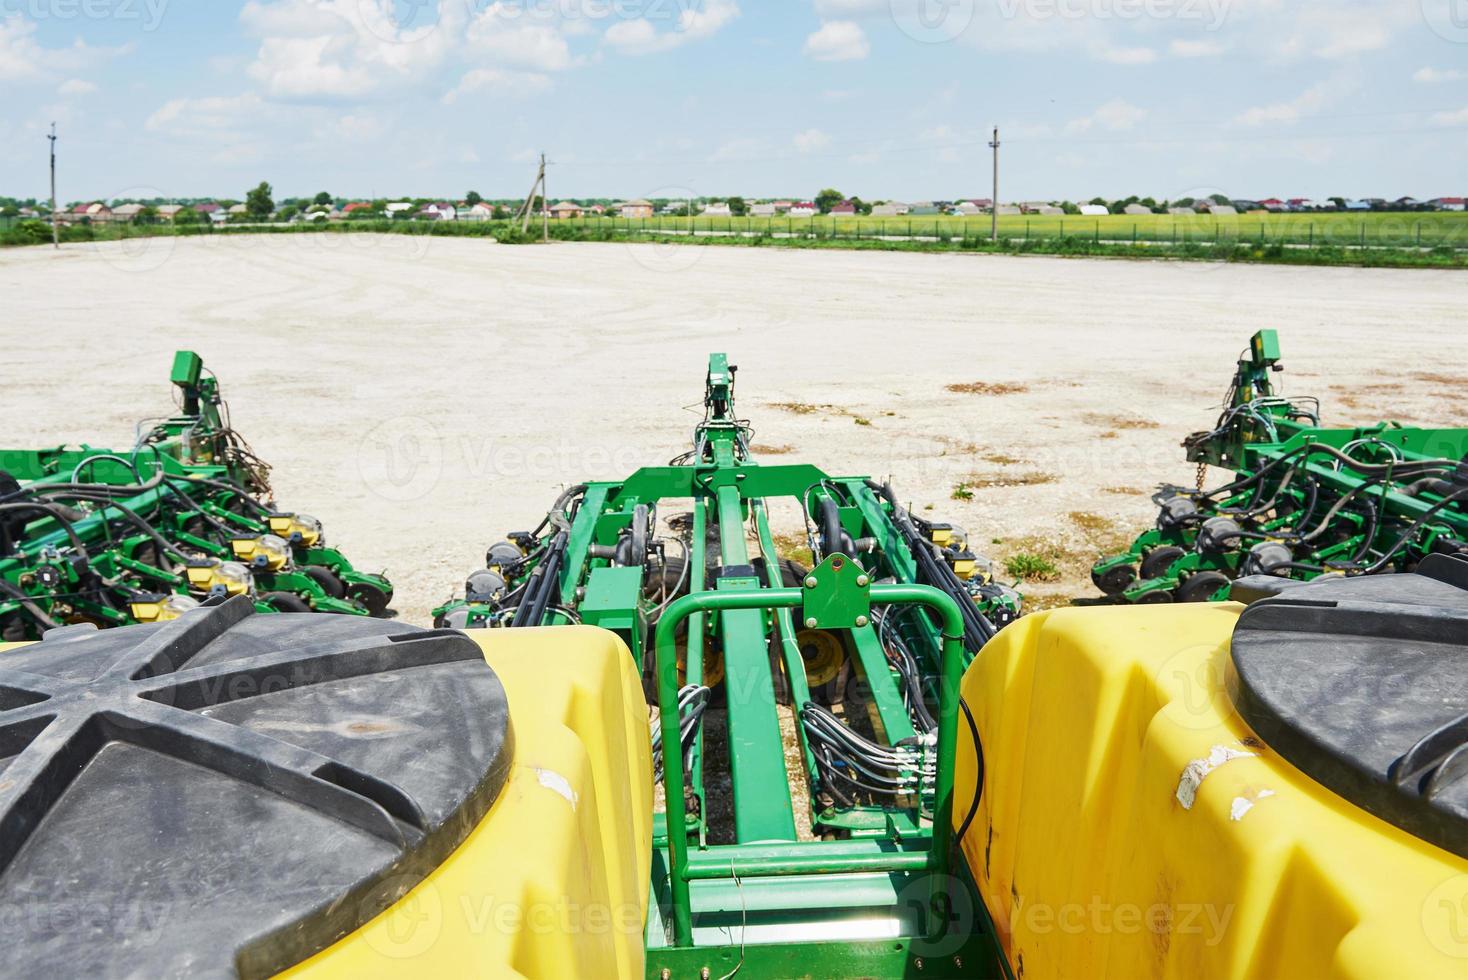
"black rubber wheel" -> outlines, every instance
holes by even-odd
[[[335,599],[344,599],[346,595],[346,589],[344,584],[338,576],[328,568],[321,566],[308,566],[303,569],[305,574],[319,585],[328,596]]]
[[[1215,593],[1229,584],[1230,580],[1226,575],[1216,571],[1209,570],[1194,573],[1177,588],[1177,602],[1206,602],[1211,600]]]
[[[346,597],[362,604],[373,618],[382,618],[386,613],[393,594],[391,591],[385,591],[373,584],[364,582],[358,582],[346,587]]]
[[[1145,555],[1140,566],[1140,578],[1144,581],[1165,576],[1172,564],[1185,555],[1185,550],[1177,546],[1163,545],[1153,549]]]
[[[1137,604],[1170,604],[1174,602],[1174,597],[1171,592],[1160,590],[1148,593],[1137,600]]]
[[[280,613],[312,613],[311,605],[295,593],[273,592],[262,595],[262,600],[268,605]]]
[[[1092,576],[1093,584],[1106,596],[1119,596],[1137,580],[1137,569],[1133,566],[1117,566],[1107,570],[1104,574],[1098,575],[1093,571]]]

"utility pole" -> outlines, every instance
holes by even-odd
[[[997,232],[999,201],[999,149],[1001,144],[999,138],[999,128],[995,126],[993,132],[993,138],[989,145],[993,151],[993,196],[991,210],[991,241],[997,241]]]
[[[546,186],[546,159],[543,152],[540,157],[540,164],[542,208],[543,242],[548,243],[549,239],[548,222],[549,201]]]
[[[522,219],[522,234],[528,234],[528,229],[533,213],[533,206],[537,188],[541,191],[542,198],[544,198],[545,172],[546,167],[544,154],[541,154],[539,168],[534,182],[520,213],[516,217]],[[547,241],[548,239],[548,223],[544,230]],[[546,205],[543,199],[543,215]]]
[[[59,249],[59,233],[57,213],[56,174],[56,125],[53,121],[48,139],[50,143],[50,173],[51,195],[51,221],[53,237],[53,249]]]

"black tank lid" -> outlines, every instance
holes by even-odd
[[[1240,715],[1271,748],[1317,782],[1364,809],[1414,835],[1461,856],[1468,857],[1468,559],[1435,554],[1422,562],[1415,573],[1321,580],[1297,586],[1249,606],[1240,617],[1232,639],[1229,689]]]
[[[373,619],[312,614],[258,615],[243,597],[187,612],[174,622],[102,631],[77,626],[50,632],[42,642],[0,656],[0,911],[5,927],[0,949],[0,974],[11,976],[263,976],[299,963],[370,920],[438,866],[484,816],[508,777],[513,744],[505,693],[478,646],[461,634],[402,626]]]

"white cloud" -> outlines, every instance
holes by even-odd
[[[1146,47],[1114,47],[1106,45],[1100,45],[1095,50],[1095,55],[1101,60],[1120,65],[1141,65],[1154,63],[1158,55],[1153,49]]]
[[[82,96],[97,92],[97,87],[94,83],[81,79],[74,78],[62,83],[58,90],[59,94],[66,96]]]
[[[793,139],[794,146],[801,153],[809,153],[818,151],[830,145],[831,140],[828,134],[817,128],[812,128],[796,134]]]
[[[1418,83],[1425,84],[1437,84],[1458,81],[1468,77],[1461,69],[1438,69],[1430,67],[1423,67],[1413,74],[1413,80]]]
[[[462,96],[488,89],[501,96],[509,95],[519,97],[541,93],[552,89],[552,82],[549,76],[542,73],[511,71],[496,69],[474,69],[465,74],[456,87],[444,95],[442,101],[446,104],[453,104]]]
[[[1354,93],[1360,85],[1354,80],[1338,77],[1324,80],[1310,87],[1293,100],[1249,108],[1235,117],[1235,123],[1247,126],[1258,126],[1268,124],[1293,124],[1303,117],[1312,115],[1339,102]]]
[[[561,30],[552,24],[520,22],[520,17],[501,3],[494,3],[471,21],[466,34],[466,41],[476,52],[486,54],[503,63],[548,71],[563,70],[572,66],[573,61],[568,43]]]
[[[1227,50],[1225,45],[1217,41],[1207,41],[1176,39],[1169,44],[1169,51],[1173,56],[1183,58],[1195,58],[1219,56]]]
[[[1461,126],[1468,125],[1468,107],[1459,110],[1434,113],[1430,120],[1436,125],[1445,126]]]
[[[891,13],[893,0],[815,0],[814,4],[815,12],[824,20],[887,15]]]
[[[1073,120],[1066,127],[1067,132],[1076,133],[1086,132],[1096,128],[1112,131],[1125,131],[1133,129],[1147,114],[1146,110],[1120,99],[1116,99],[1107,102],[1099,107],[1089,116]]]
[[[625,54],[638,55],[667,51],[689,42],[708,38],[722,29],[739,16],[740,11],[737,0],[707,0],[701,9],[688,8],[681,11],[673,28],[662,32],[647,18],[619,21],[605,32],[603,39],[607,45]]]
[[[148,118],[144,127],[150,131],[169,131],[195,133],[207,131],[232,132],[240,129],[245,122],[256,120],[264,107],[263,100],[253,92],[238,96],[224,97],[181,98],[170,100]]]
[[[866,58],[871,48],[862,27],[853,21],[836,20],[824,23],[821,28],[807,38],[803,50],[806,55],[821,61],[857,60]]]
[[[133,46],[97,47],[88,45],[79,39],[69,47],[45,48],[35,38],[37,25],[23,15],[6,13],[7,5],[0,1],[0,81],[25,81],[53,79],[63,73],[72,73],[95,65],[109,58],[130,53]]]

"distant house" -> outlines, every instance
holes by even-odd
[[[584,215],[584,210],[580,205],[567,201],[562,201],[552,206],[549,210],[550,217],[558,220],[577,219]]]
[[[1365,200],[1351,199],[1345,200],[1345,210],[1355,212],[1361,212],[1370,211],[1372,208],[1371,202]]]
[[[856,207],[850,200],[843,200],[833,205],[829,213],[833,216],[854,216],[858,213]]]
[[[797,203],[789,200],[777,200],[772,202],[771,201],[776,213],[788,213]]]
[[[1020,206],[1011,204],[1007,205],[1002,204],[997,207],[996,212],[998,216],[1014,216],[1023,214]]]
[[[596,203],[586,208],[585,212],[589,214],[595,214],[599,216],[603,215],[608,211],[607,207],[599,203]]]
[[[644,219],[653,217],[654,206],[650,201],[638,199],[624,203],[620,207],[621,217],[629,219]]]
[[[1136,216],[1151,215],[1153,212],[1151,208],[1145,205],[1138,203],[1134,203],[1125,206],[1123,213],[1132,216]]]
[[[972,199],[968,202],[983,210],[987,210],[993,207],[993,200],[986,198],[979,199]]]
[[[796,202],[789,208],[788,213],[791,217],[813,217],[817,212],[817,208],[815,204],[811,202]]]
[[[1105,205],[1092,204],[1079,205],[1079,213],[1084,216],[1105,216],[1111,213]]]
[[[1029,201],[1020,203],[1021,212],[1027,214],[1037,214],[1041,213],[1042,209],[1050,206],[1048,202],[1038,201]]]
[[[1208,210],[1214,217],[1223,216],[1237,216],[1238,210],[1232,205],[1214,203],[1210,206]]]
[[[984,213],[984,209],[971,201],[960,201],[952,208],[951,213],[960,216],[976,216]]]
[[[208,216],[218,213],[223,210],[222,206],[217,203],[211,202],[206,202],[194,205],[193,210],[198,214]]]
[[[347,204],[342,210],[343,215],[349,218],[354,217],[359,215],[365,217],[371,215],[374,209],[374,204],[367,202],[353,202]]]
[[[460,210],[458,214],[458,220],[465,221],[487,221],[493,219],[494,206],[482,201],[476,204]]]
[[[457,216],[457,210],[454,205],[444,202],[430,203],[420,210],[417,216],[419,220],[454,221]]]
[[[1043,216],[1056,216],[1065,214],[1064,208],[1047,204],[1038,208],[1034,213]]]
[[[1170,207],[1167,214],[1178,216],[1190,216],[1197,215],[1195,209],[1190,207]]]
[[[1461,212],[1468,208],[1468,204],[1463,197],[1441,197],[1428,202],[1430,206],[1439,211],[1448,211]]]
[[[183,206],[175,204],[158,205],[157,211],[160,217],[166,220],[173,220],[178,214],[184,210]]]
[[[904,216],[909,213],[910,208],[907,204],[899,202],[886,202],[886,203],[874,206],[872,212],[872,216],[877,217],[889,217]]]
[[[227,214],[231,217],[244,217],[248,216],[248,208],[243,204],[236,204],[227,209]]]
[[[928,201],[924,201],[911,204],[908,211],[909,216],[930,216],[940,214],[940,209],[934,202]]]
[[[86,219],[93,223],[102,223],[112,220],[113,216],[112,210],[104,204],[95,202],[76,205],[70,212],[69,217],[73,220],[79,220]]]
[[[770,218],[775,216],[777,210],[774,203],[758,203],[750,206],[749,212],[752,217],[761,217]]]
[[[1311,199],[1299,198],[1289,199],[1286,203],[1288,211],[1305,211],[1318,210],[1321,206]]]
[[[1284,201],[1274,198],[1269,198],[1257,202],[1258,206],[1269,212],[1278,212],[1286,210],[1286,205]]]
[[[138,218],[145,209],[145,205],[135,204],[126,204],[113,209],[113,216],[116,221],[131,222]]]
[[[709,202],[703,209],[702,214],[709,217],[732,217],[732,210],[727,202]]]

